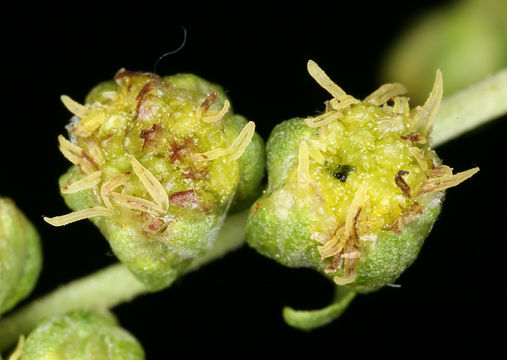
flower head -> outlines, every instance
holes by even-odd
[[[68,127],[69,139],[59,136],[60,149],[66,158],[75,165],[60,179],[61,192],[74,213],[44,220],[57,226],[89,217],[99,227],[109,241],[115,254],[152,290],[167,286],[192,259],[203,254],[212,244],[229,207],[237,209],[250,205],[252,193],[257,193],[263,173],[263,142],[254,132],[255,124],[232,112],[230,103],[221,88],[191,74],[174,75],[163,78],[151,73],[140,73],[121,70],[112,81],[101,84],[91,91],[84,106],[63,95],[61,100],[74,115]]]
[[[442,164],[430,146],[432,122],[437,112],[442,96],[442,77],[438,71],[432,91],[424,105],[410,110],[408,98],[404,96],[406,89],[400,84],[385,84],[361,101],[347,94],[324,73],[314,61],[308,61],[308,70],[312,77],[332,95],[321,115],[304,119],[296,118],[283,122],[274,129],[267,143],[268,163],[268,187],[265,193],[252,207],[247,227],[247,242],[260,252],[288,266],[314,268],[333,280],[338,285],[344,285],[359,292],[369,292],[393,282],[415,259],[440,210],[444,190],[460,183],[477,172],[477,168],[455,174],[449,167]]]

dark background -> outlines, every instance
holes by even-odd
[[[329,96],[306,74],[306,60],[314,58],[341,87],[356,97],[365,97],[378,86],[379,60],[390,42],[418,15],[442,2],[420,0],[407,2],[355,2],[259,3],[193,1],[187,4],[166,2],[164,7],[143,3],[130,7],[120,4],[112,12],[83,3],[79,8],[27,8],[4,13],[15,25],[2,23],[3,58],[8,60],[2,71],[2,87],[0,193],[14,199],[40,231],[43,241],[45,266],[32,298],[115,261],[106,241],[87,220],[57,229],[43,222],[42,215],[53,216],[69,212],[59,194],[57,179],[69,165],[57,148],[57,135],[62,133],[70,115],[58,99],[62,93],[82,102],[89,89],[99,81],[110,79],[119,68],[151,71],[157,57],[181,44],[183,24],[188,30],[187,44],[181,52],[164,59],[157,68],[160,74],[192,72],[225,87],[236,111],[255,121],[259,132],[266,140],[273,125],[291,117],[315,114]],[[438,148],[444,162],[459,171],[480,165],[481,171],[469,181],[448,192],[444,210],[414,265],[397,282],[402,288],[386,288],[374,294],[358,297],[340,320],[309,334],[290,329],[281,319],[281,307],[318,308],[330,303],[333,287],[318,274],[308,270],[287,269],[245,247],[179,281],[170,288],[159,293],[138,298],[115,309],[121,323],[141,341],[149,359],[274,356],[338,358],[369,354],[407,357],[423,353],[458,355],[476,350],[493,354],[503,352],[506,295],[505,276],[505,147],[507,124],[505,117]]]

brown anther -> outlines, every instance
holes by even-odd
[[[413,142],[418,142],[422,139],[421,138],[420,134],[416,133],[414,134],[412,134],[404,136],[400,136],[401,139],[406,140]]]
[[[171,153],[168,160],[172,163],[179,162],[183,162],[184,158],[191,153],[195,145],[193,137],[187,137],[181,142],[172,142],[170,145],[171,149]]]
[[[403,178],[403,176],[407,175],[410,173],[409,172],[404,170],[400,170],[395,176],[395,182],[396,184],[404,194],[406,196],[411,199],[410,193],[411,189],[409,185],[407,184]]]
[[[157,95],[150,92],[160,86],[160,79],[156,78],[155,80],[151,80],[146,83],[141,89],[135,98],[138,102],[136,108],[135,120],[143,120],[154,116],[155,111],[157,107],[157,103],[160,101]]]
[[[342,256],[344,252],[340,252],[333,257],[331,265],[324,269],[325,273],[332,273],[339,269],[341,266],[343,262]]]
[[[152,217],[151,216],[151,221],[148,226],[149,229],[157,232],[162,231],[167,227],[163,227],[164,223],[164,221],[158,218]]]
[[[143,141],[142,149],[143,153],[147,148],[152,148],[157,147],[160,143],[160,138],[164,130],[162,126],[158,124],[154,124],[150,129],[146,130],[142,130],[140,134],[140,137]]]
[[[194,180],[201,180],[205,179],[209,177],[208,170],[210,169],[206,166],[199,166],[194,163],[190,163],[190,166],[183,170],[182,174],[184,178]]]
[[[149,81],[143,86],[137,95],[136,98],[138,101],[144,98],[146,94],[147,94],[155,87],[156,83],[153,81]]]
[[[148,213],[142,212],[139,216],[143,224],[143,235],[147,237],[153,236],[158,233],[161,233],[166,230],[169,224],[165,221],[157,217],[155,217]]]
[[[183,207],[189,207],[199,205],[200,201],[197,197],[197,192],[193,189],[188,190],[174,193],[169,197],[169,202],[178,206]]]
[[[362,210],[362,209],[360,206],[357,210],[355,217],[354,215],[353,224],[353,236],[355,241],[358,242],[359,239],[357,226],[358,220],[359,217]]]
[[[87,161],[89,163],[90,167],[96,171],[99,169],[99,168],[95,161],[84,151],[83,151],[82,155],[86,162]]]
[[[152,94],[148,94],[142,98],[138,103],[136,107],[136,111],[135,115],[134,120],[138,120],[142,121],[154,118],[157,114],[157,110],[159,109],[159,105],[160,99],[156,95]]]
[[[199,207],[202,211],[206,212],[212,209],[214,204],[213,200],[209,200],[204,202],[198,198],[197,193],[194,189],[190,189],[185,191],[173,193],[169,198],[170,203],[184,208],[194,208]]]
[[[202,114],[205,114],[208,109],[214,104],[217,98],[217,94],[218,95],[216,91],[212,91],[214,92],[209,93],[206,98],[200,106],[201,108]]]

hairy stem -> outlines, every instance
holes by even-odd
[[[443,100],[439,111],[434,122],[433,133],[433,146],[438,146],[489,121],[501,116],[507,112],[507,68],[496,74],[457,93]]]
[[[124,265],[116,264],[63,286],[21,308],[6,318],[0,320],[0,354],[15,344],[20,334],[28,334],[42,319],[78,309],[92,309],[100,312],[104,312],[113,307],[148,292],[144,285],[134,277]],[[249,212],[246,210],[240,213],[230,216],[226,219],[213,248],[204,256],[196,259],[185,272],[189,272],[220,257],[243,244],[244,238],[244,226]]]

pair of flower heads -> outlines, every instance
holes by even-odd
[[[425,104],[411,109],[402,84],[385,84],[361,101],[352,97],[335,84],[315,62],[308,61],[308,73],[331,95],[322,113],[314,117],[290,119],[275,126],[266,144],[255,132],[254,123],[235,113],[222,88],[191,74],[181,74],[163,77],[154,74],[120,70],[113,79],[93,88],[82,105],[66,96],[60,98],[74,116],[67,128],[70,136],[58,138],[61,152],[73,165],[60,179],[61,192],[72,213],[44,220],[57,227],[88,218],[101,230],[119,260],[152,291],[164,289],[198,257],[203,256],[212,248],[226,215],[249,208],[245,234],[248,244],[259,252],[287,266],[313,268],[334,282],[341,291],[338,301],[351,294],[371,292],[393,282],[416,258],[440,211],[444,190],[457,185],[477,172],[478,168],[454,174],[451,168],[443,164],[430,146],[432,125],[442,98],[442,75],[438,70],[433,88]],[[294,326],[310,328],[320,325],[303,319],[289,308],[286,315]],[[267,163],[267,185],[262,181]]]

